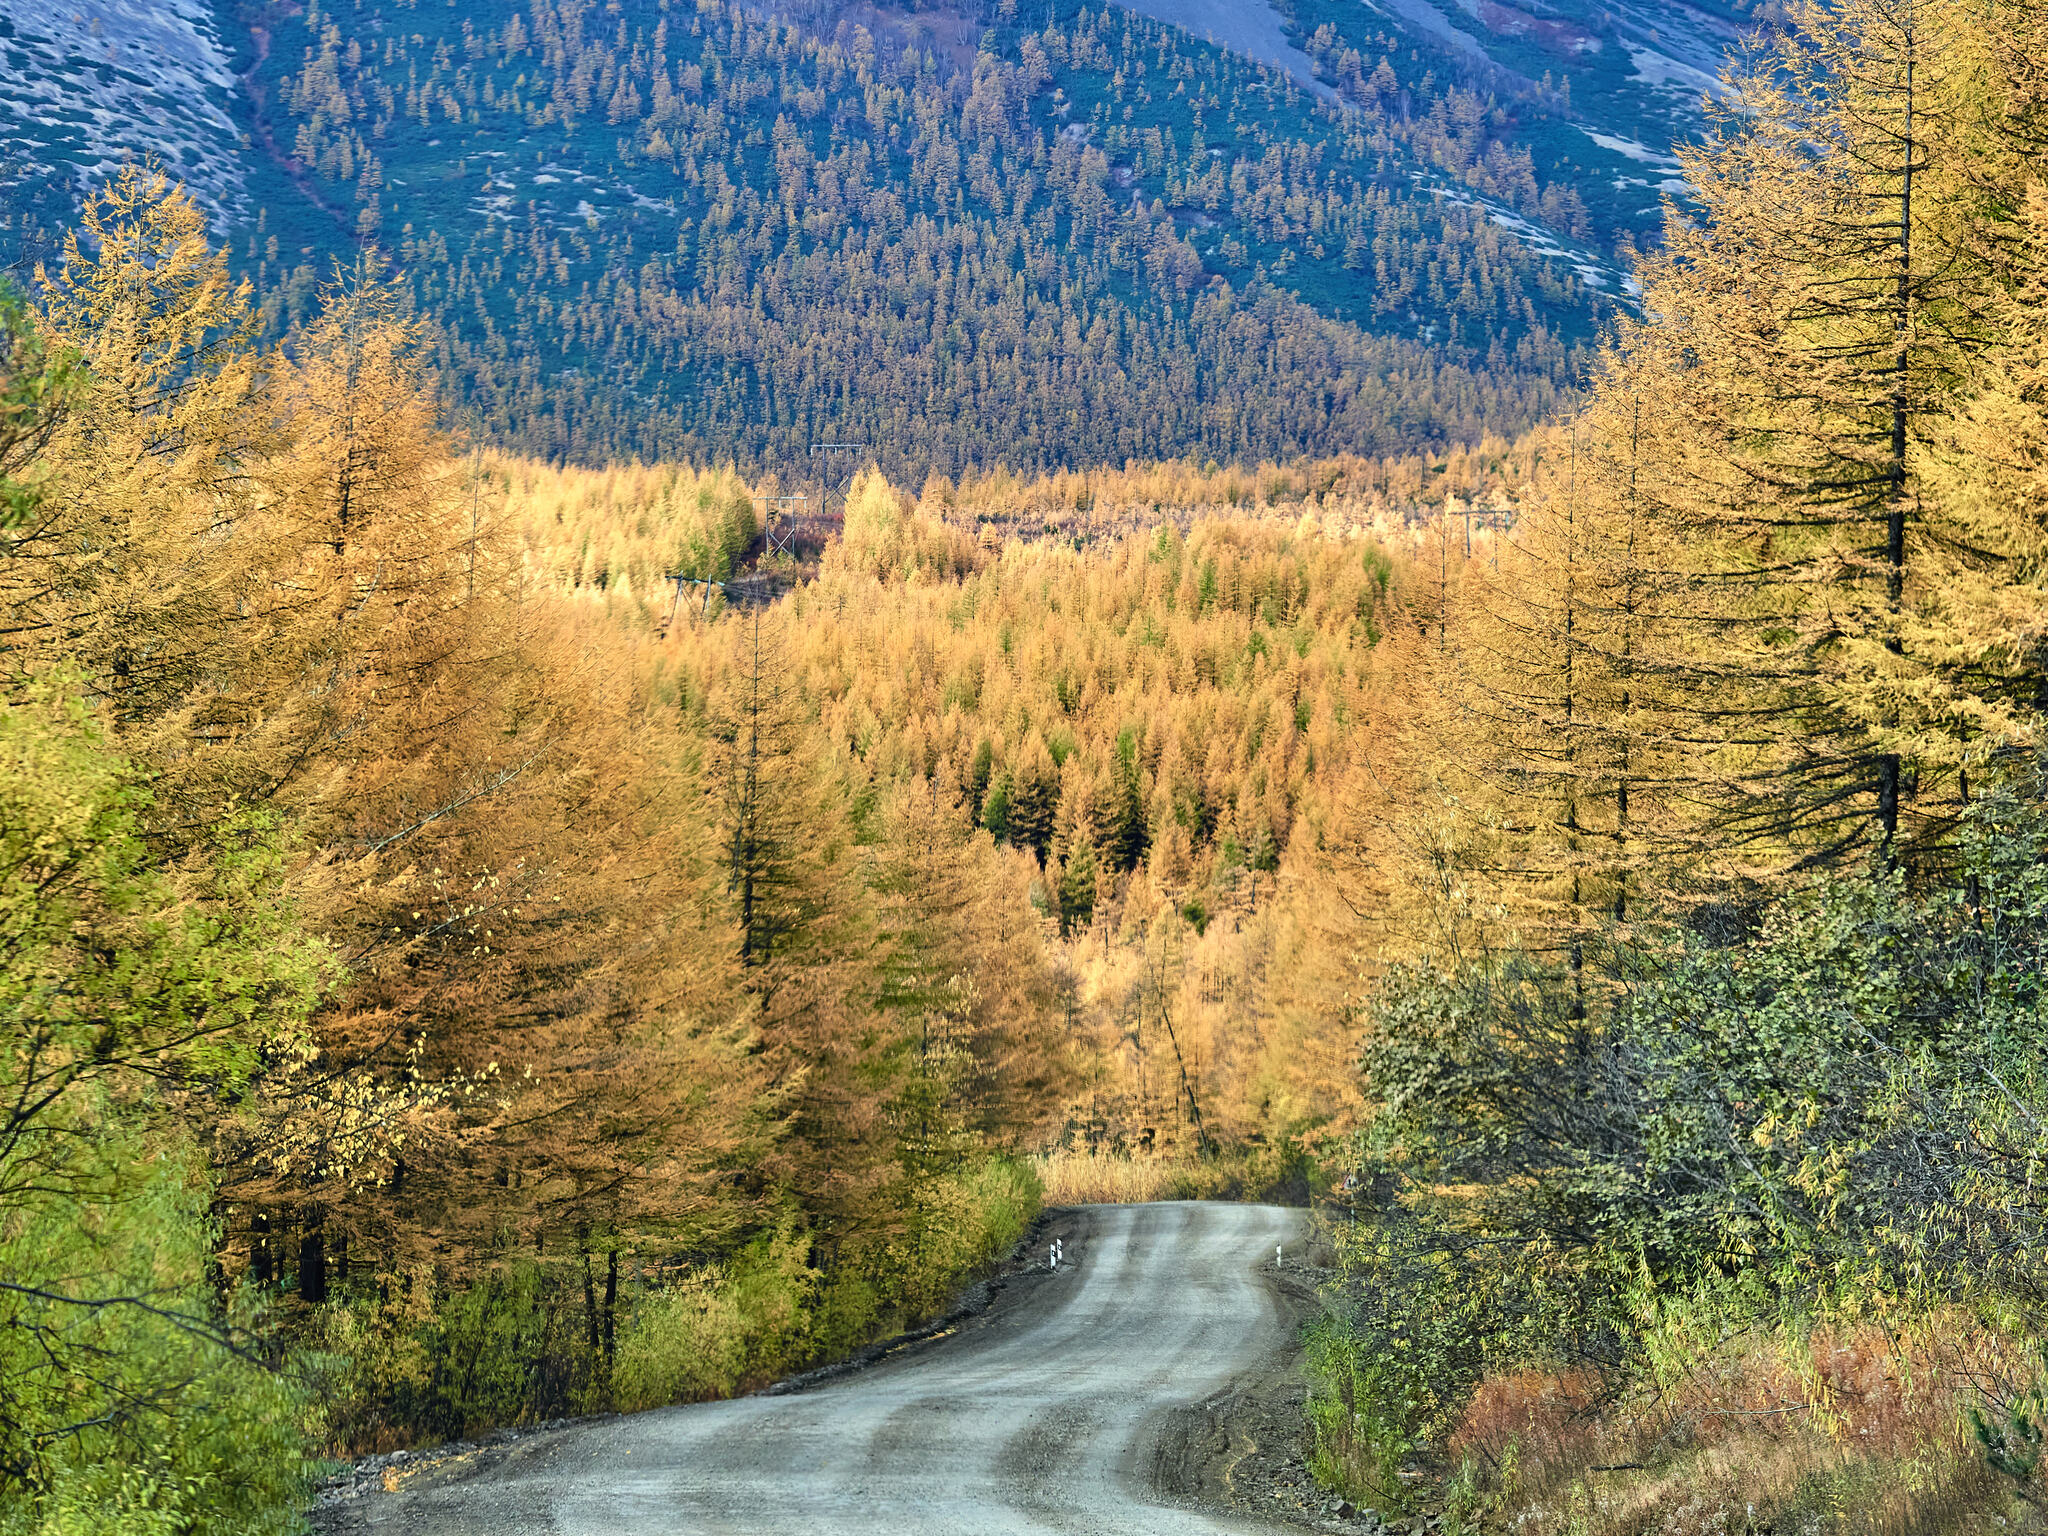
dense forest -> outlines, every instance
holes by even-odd
[[[776,616],[705,632],[686,656],[563,596],[498,495],[435,438],[415,323],[374,279],[336,285],[289,357],[251,349],[255,317],[182,195],[139,173],[111,186],[34,307],[7,310],[6,979],[10,1024],[0,1236],[7,1248],[0,1444],[10,1530],[187,1529],[197,1510],[247,1529],[293,1528],[309,1449],[400,1443],[529,1415],[722,1391],[856,1342],[941,1298],[954,1275],[1013,1239],[1033,1200],[1030,1175],[1009,1157],[1078,1072],[1052,1003],[1060,979],[1024,896],[1028,862],[975,832],[954,802],[849,758],[781,679]],[[753,519],[739,488],[712,476],[677,511],[714,542]],[[299,1363],[275,1375],[274,1340]]]
[[[1282,866],[1317,840],[1372,696],[1411,488],[1499,486],[1522,450],[1230,471],[1166,465],[1032,482],[991,479],[906,492],[863,472],[824,560],[769,603],[756,492],[727,470],[561,468],[440,438],[423,324],[369,260],[336,279],[286,351],[257,345],[263,322],[190,201],[159,176],[130,171],[95,199],[62,265],[6,310],[8,1111],[0,1218],[6,1249],[5,1461],[9,1528],[52,1532],[214,1513],[250,1529],[291,1528],[315,1455],[415,1444],[508,1422],[732,1392],[927,1316],[1036,1209],[1035,1150],[1175,1160],[1211,1187],[1301,1178],[1300,1134],[1354,1111],[1313,912],[1281,894]]]
[[[1317,101],[1283,76],[1126,11],[1058,5],[1039,31],[1011,19],[966,42],[940,31],[842,18],[822,32],[732,8],[539,3],[520,13],[318,5],[264,20],[259,122],[303,194],[333,214],[296,236],[264,207],[237,247],[274,328],[306,316],[339,231],[382,244],[437,332],[436,351],[466,418],[509,447],[590,462],[630,454],[802,468],[815,440],[864,442],[899,476],[1000,464],[1026,469],[1195,453],[1226,461],[1405,448],[1527,428],[1566,392],[1618,279],[1503,226],[1534,219],[1574,240],[1592,231],[1570,183],[1542,183],[1482,95],[1436,85],[1429,62],[1392,45],[1348,108]]]
[[[1408,454],[1303,365],[1235,398],[1232,435],[985,455],[957,395],[923,384],[886,409],[941,411],[958,449],[874,445],[795,544],[777,544],[826,378],[889,377],[895,355],[807,337],[814,373],[753,362],[775,263],[841,284],[861,251],[931,307],[976,290],[910,261],[948,218],[994,260],[1042,261],[1062,304],[1113,293],[1128,346],[1238,292],[1110,254],[1211,176],[1218,223],[1171,239],[1205,265],[1274,80],[1115,13],[1008,19],[949,74],[911,48],[621,2],[429,38],[330,15],[274,82],[316,175],[390,236],[374,128],[604,132],[675,177],[677,214],[619,296],[631,221],[502,223],[490,250],[381,257],[243,283],[196,202],[161,173],[132,167],[92,195],[77,233],[0,307],[0,1079],[0,1533],[297,1531],[325,1460],[508,1425],[734,1394],[930,1318],[1027,1229],[1047,1196],[1314,1194],[1328,1253],[1303,1434],[1317,1476],[1347,1499],[1455,1532],[2040,1530],[2048,899],[2040,746],[2048,502],[2048,10],[2033,0],[1795,3],[1682,166],[1694,200],[1635,267],[1641,314],[1606,313],[1582,394],[1517,393],[1516,432]],[[657,374],[786,403],[771,454],[677,434],[667,459],[620,453],[628,408],[479,363],[516,324],[595,379]],[[1273,218],[1457,218],[1455,203],[1354,196],[1337,169],[1410,152],[1422,118],[1359,112]],[[1183,101],[1239,158],[1160,138],[1158,200],[1109,198],[1120,93]],[[1087,373],[1023,389],[978,361],[958,378],[1106,432]],[[887,153],[916,160],[921,212],[875,181],[837,211],[817,178]],[[537,273],[561,243],[592,281],[569,335]],[[730,329],[695,333],[708,279],[732,258]],[[512,401],[567,405],[532,437]],[[1519,346],[1566,347],[1523,309]]]
[[[775,8],[501,0],[470,10],[399,0],[213,6],[178,0],[156,37],[146,17],[84,11],[0,17],[0,97],[17,110],[0,141],[0,263],[23,278],[55,252],[82,193],[129,157],[155,155],[190,182],[277,338],[308,315],[334,264],[374,247],[394,263],[423,315],[462,422],[519,451],[589,462],[676,457],[793,475],[819,440],[864,442],[898,480],[1007,464],[1031,471],[1190,454],[1222,463],[1436,447],[1521,431],[1554,413],[1581,383],[1590,344],[1625,293],[1628,261],[1660,238],[1664,197],[1687,195],[1670,149],[1699,129],[1701,96],[1748,6],[1717,3],[1662,16],[1565,3],[1451,14],[1302,1],[1247,10],[1288,44],[1266,64],[1115,5],[982,3],[852,10],[811,0]]]

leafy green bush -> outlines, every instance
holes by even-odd
[[[1367,1500],[1386,1513],[1405,1513],[1411,1506],[1410,1492],[1399,1473],[1417,1446],[1426,1384],[1416,1378],[1427,1363],[1421,1354],[1388,1347],[1384,1339],[1350,1320],[1324,1316],[1309,1330],[1307,1360],[1315,1387],[1307,1406],[1312,1436],[1309,1469],[1321,1481],[1354,1499]]]
[[[90,1121],[97,1134],[92,1155],[108,1181],[108,1199],[81,1206],[53,1200],[0,1213],[0,1272],[8,1288],[0,1331],[0,1532],[10,1536],[147,1536],[210,1529],[257,1535],[298,1531],[308,1482],[308,1406],[297,1380],[273,1369],[258,1349],[257,1316],[244,1305],[224,1315],[205,1279],[211,1252],[205,1183],[173,1149],[124,1131],[112,1116]]]
[[[812,1267],[812,1242],[790,1223],[762,1236],[727,1262],[704,1265],[640,1298],[620,1339],[613,1377],[614,1403],[628,1409],[724,1395],[812,1363],[844,1356],[891,1329],[920,1321],[945,1305],[966,1277],[1013,1246],[1038,1210],[1041,1188],[1027,1164],[996,1156],[974,1162],[933,1181],[905,1203],[917,1213],[912,1231],[866,1256],[846,1255],[826,1273]]]
[[[1341,1240],[1348,1275],[1338,1297],[1341,1321],[1319,1347],[1321,1418],[1356,1455],[1394,1457],[1451,1427],[1464,1396],[1485,1372],[1523,1363],[1558,1363],[1619,1385],[1666,1372],[1685,1339],[1961,1302],[2037,1338],[2048,1324],[2048,1203],[2037,1176],[2048,1146],[2048,819],[2028,801],[1995,797],[1973,807],[1954,867],[1920,890],[1886,867],[1797,889],[1766,908],[1754,933],[1733,944],[1710,944],[1677,925],[1614,936],[1577,973],[1530,954],[1492,956],[1454,971],[1415,968],[1393,976],[1379,1000],[1364,1063],[1380,1113],[1360,1149],[1361,1171],[1385,1198]]]
[[[1028,1164],[1005,1157],[988,1157],[930,1182],[911,1204],[916,1216],[911,1234],[889,1247],[879,1288],[910,1323],[941,1309],[966,1276],[1010,1248],[1022,1235],[1039,1208],[1043,1190]]]
[[[611,1406],[610,1370],[600,1318],[594,1311],[580,1262],[549,1263],[521,1255],[466,1286],[443,1290],[407,1289],[402,1283],[380,1292],[354,1290],[316,1311],[306,1343],[325,1369],[326,1436],[337,1450],[354,1452],[464,1437],[493,1427],[592,1412]]]
[[[787,1226],[757,1240],[728,1263],[704,1266],[642,1298],[620,1340],[612,1385],[617,1406],[630,1411],[669,1403],[730,1395],[749,1380],[776,1375],[804,1355],[812,1332],[819,1277],[808,1265],[810,1242]]]
[[[139,829],[148,798],[72,690],[56,682],[15,691],[0,716],[0,1106],[0,1533],[46,1536],[220,1529],[254,1533],[297,1529],[306,1485],[304,1398],[291,1379],[275,1371],[246,1297],[222,1299],[211,1283],[210,1183],[196,1148],[196,1107],[230,1102],[269,1052],[290,1052],[322,976],[324,953],[295,933],[273,894],[277,856],[262,822],[227,823],[187,866],[170,873],[149,865]]]

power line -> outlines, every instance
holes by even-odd
[[[1510,507],[1480,508],[1445,508],[1445,514],[1458,516],[1464,519],[1465,537],[1465,555],[1469,559],[1472,553],[1471,534],[1473,517],[1483,517],[1496,520],[1490,526],[1503,533],[1514,514],[1514,509]],[[1495,557],[1497,562],[1498,548],[1496,543]]]

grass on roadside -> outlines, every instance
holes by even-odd
[[[1269,1200],[1278,1203],[1306,1203],[1307,1191],[1305,1167],[1291,1151],[1254,1147],[1202,1157],[1175,1151],[1152,1156],[1134,1156],[1101,1149],[1058,1148],[1029,1160],[1044,1190],[1045,1205],[1120,1204],[1181,1200]]]
[[[1389,1514],[1440,1511],[1446,1534],[1508,1527],[1522,1536],[1634,1536],[1638,1533],[1796,1532],[1822,1536],[1939,1536],[1968,1530],[2040,1531],[2042,1514],[2015,1499],[2016,1485],[1990,1467],[1967,1421],[1972,1382],[2007,1373],[2024,1350],[1964,1324],[1889,1340],[1878,1327],[1809,1335],[1753,1334],[1702,1353],[1666,1379],[1614,1396],[1590,1370],[1528,1368],[1492,1372],[1478,1385],[1449,1434],[1433,1447],[1412,1436],[1398,1409],[1339,1392],[1338,1357],[1327,1346],[1315,1362],[1322,1387],[1310,1404],[1313,1469],[1325,1484]]]

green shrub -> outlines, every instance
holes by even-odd
[[[244,1303],[236,1317],[223,1313],[205,1278],[211,1252],[205,1185],[183,1160],[103,1121],[93,1157],[120,1185],[119,1196],[88,1206],[55,1199],[0,1213],[0,1273],[15,1287],[0,1308],[0,1533],[13,1536],[166,1536],[204,1529],[255,1536],[298,1531],[309,1484],[307,1401],[298,1382],[258,1355],[257,1317]]]
[[[880,1290],[908,1322],[920,1320],[943,1308],[964,1277],[1010,1248],[1022,1235],[1039,1208],[1043,1189],[1029,1164],[1003,1157],[985,1158],[929,1182],[910,1203],[914,1222],[911,1234],[888,1249]]]
[[[1316,1356],[1331,1475],[1341,1450],[1367,1468],[1445,1433],[1482,1374],[1538,1361],[1590,1372],[1611,1392],[1681,1376],[1699,1356],[1693,1342],[1877,1315],[1893,1328],[1927,1306],[1961,1301],[2029,1338],[2048,1332],[2048,1213],[2037,1193],[2048,1145],[2048,818],[2028,805],[1990,796],[1970,809],[1955,868],[1925,892],[1888,867],[1791,891],[1764,910],[1754,931],[1732,944],[1646,923],[1587,949],[1579,975],[1556,958],[1505,953],[1454,969],[1397,971],[1379,996],[1364,1063],[1380,1113],[1360,1147],[1361,1169],[1383,1198],[1339,1238],[1347,1273],[1332,1298],[1345,1327]],[[1982,1431],[1994,1467],[2023,1466],[2030,1411]]]
[[[788,1225],[756,1241],[728,1263],[704,1266],[640,1298],[620,1339],[612,1378],[615,1405],[630,1411],[676,1402],[728,1396],[750,1381],[776,1376],[806,1356],[817,1322],[814,1312],[819,1277],[808,1265],[810,1242]]]
[[[620,1337],[611,1382],[614,1405],[631,1410],[680,1401],[720,1397],[815,1363],[841,1358],[895,1328],[920,1321],[944,1307],[967,1276],[1014,1245],[1039,1209],[1039,1184],[1027,1164],[994,1156],[925,1182],[909,1205],[911,1231],[881,1246],[844,1252],[828,1270],[812,1268],[813,1241],[789,1221],[724,1262],[702,1265],[639,1296]]]
[[[827,1361],[847,1355],[888,1332],[896,1318],[888,1306],[889,1298],[879,1277],[864,1268],[841,1263],[821,1288],[811,1330],[811,1344],[817,1360]]]
[[[225,1530],[253,1535],[297,1529],[307,1483],[304,1398],[291,1380],[275,1371],[247,1296],[222,1297],[210,1280],[214,1235],[198,1128],[232,1102],[264,1063],[297,1051],[304,1017],[326,978],[327,953],[295,930],[277,891],[279,856],[270,824],[256,815],[225,816],[174,870],[152,865],[141,832],[149,795],[71,686],[50,678],[13,691],[0,712],[0,1279],[0,1533],[11,1536]]]
[[[320,1310],[308,1342],[327,1370],[328,1437],[337,1450],[356,1452],[469,1436],[491,1427],[599,1411],[610,1401],[602,1347],[593,1343],[580,1265],[554,1265],[518,1258],[462,1287],[408,1297],[401,1283],[393,1295],[346,1294]]]
[[[724,1397],[849,1353],[892,1330],[921,1320],[944,1306],[967,1276],[1017,1242],[1038,1209],[1039,1185],[1027,1164],[997,1157],[982,1159],[898,1193],[909,1212],[908,1230],[865,1246],[845,1242],[829,1265],[819,1265],[816,1240],[793,1214],[724,1259],[657,1271],[651,1284],[627,1272],[614,1354],[594,1343],[580,1265],[517,1260],[465,1287],[431,1294],[346,1295],[320,1309],[308,1342],[323,1383],[329,1441],[350,1452],[472,1435],[488,1427],[613,1408],[632,1411],[678,1402]]]
[[[1306,1358],[1314,1385],[1307,1406],[1312,1439],[1308,1468],[1318,1481],[1357,1502],[1369,1504],[1388,1514],[1406,1513],[1411,1506],[1410,1493],[1399,1472],[1419,1443],[1416,1386],[1399,1367],[1397,1355],[1377,1347],[1373,1337],[1337,1317],[1324,1317],[1311,1327]]]

